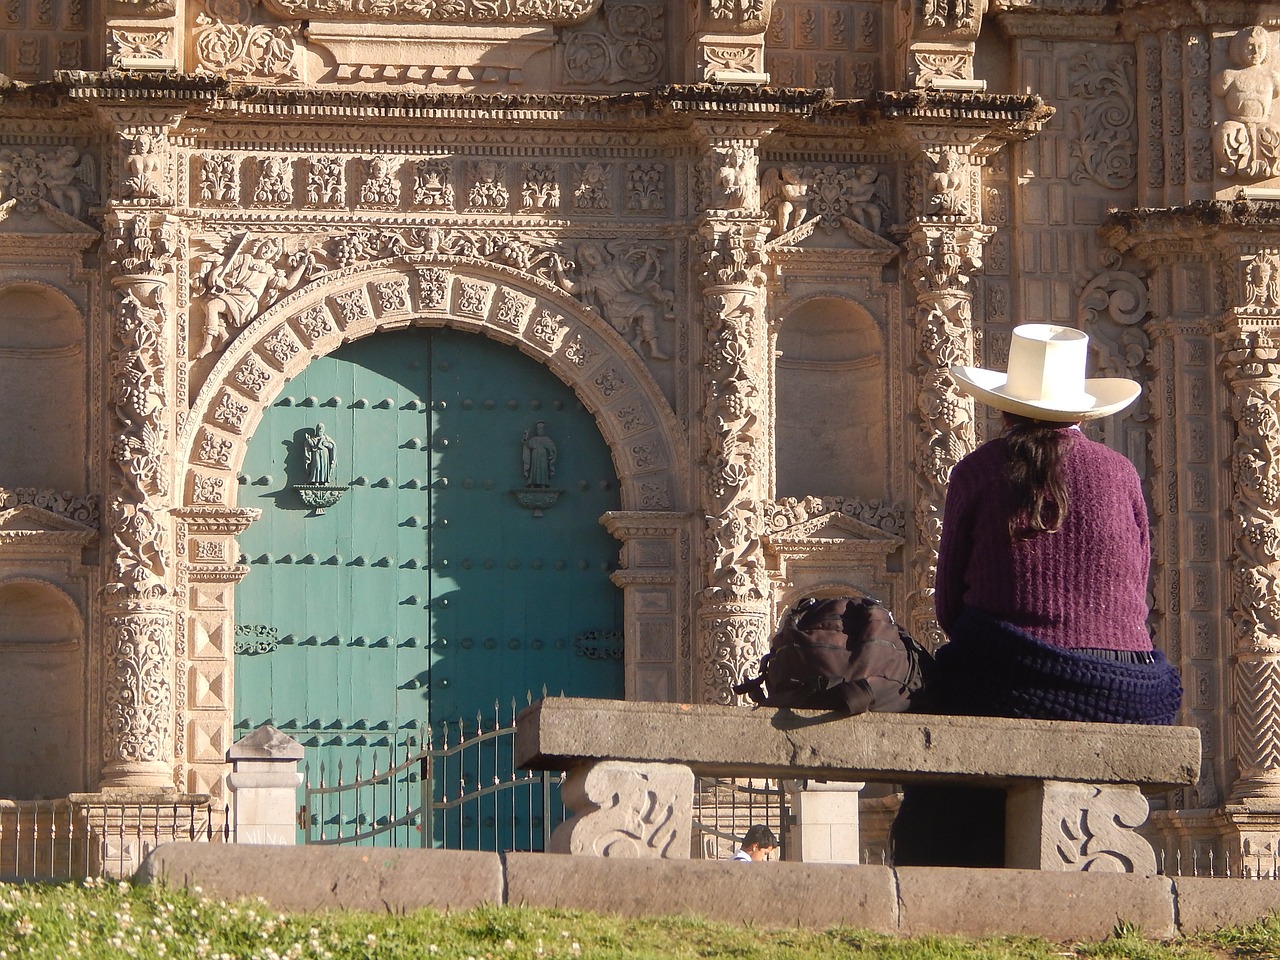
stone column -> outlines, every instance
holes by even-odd
[[[1280,813],[1280,728],[1275,721],[1280,708],[1280,340],[1266,333],[1240,332],[1232,337],[1222,357],[1230,393],[1235,435],[1231,458],[1233,535],[1232,582],[1233,665],[1231,680],[1235,711],[1234,745],[1239,771],[1231,793],[1234,800],[1268,799]]]
[[[706,124],[700,131],[707,148],[702,167],[703,213],[698,234],[704,316],[702,430],[705,459],[700,500],[705,520],[703,551],[705,586],[699,597],[698,625],[701,696],[706,703],[736,703],[731,687],[752,673],[768,644],[769,590],[761,541],[763,505],[768,493],[770,365],[763,250],[770,224],[759,208],[757,149],[765,127],[743,124]]]
[[[107,261],[110,278],[105,406],[108,411],[106,525],[108,536],[104,555],[104,723],[102,788],[173,789],[174,669],[173,543],[171,519],[175,401],[173,387],[175,365],[173,272],[180,245],[179,229],[165,208],[172,202],[171,159],[165,132],[172,120],[136,111],[111,117],[116,144],[107,217]]]
[[[912,634],[935,647],[943,640],[934,620],[933,598],[936,563],[946,488],[952,467],[975,447],[973,400],[958,391],[948,370],[953,364],[972,365],[978,355],[972,308],[972,276],[981,269],[983,247],[995,229],[980,223],[977,170],[970,147],[979,138],[940,128],[911,129],[919,155],[915,166],[917,206],[907,241],[908,272],[917,297],[913,314],[916,331],[917,412],[921,429],[917,438],[915,462],[918,492],[915,510],[916,541],[913,562],[913,583],[906,610]]]

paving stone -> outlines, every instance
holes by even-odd
[[[232,844],[176,843],[161,845],[146,858],[135,879],[184,887],[199,886],[206,896],[224,899],[262,897],[276,909],[301,911],[330,909],[384,911],[398,914],[425,907],[466,910],[483,904],[499,904],[503,898],[502,864],[498,854],[465,851],[318,846],[302,847]]]
[[[505,856],[508,904],[579,909],[624,916],[691,915],[732,923],[819,928],[842,925],[892,933],[897,929],[897,911],[891,870],[885,867],[767,862],[748,864],[739,862],[614,859],[531,853],[510,853]]]
[[[1198,877],[1179,877],[1173,879],[1178,925],[1180,933],[1189,934],[1216,930],[1227,926],[1253,923],[1280,909],[1280,881],[1271,880],[1233,879]]]
[[[1165,938],[1175,936],[1172,881],[1165,877],[1122,874],[1064,873],[1017,870],[982,870],[922,867],[897,869],[900,907],[900,932],[907,935],[940,934],[979,936],[1002,934],[1030,934],[1052,939],[1102,939],[1110,935],[1121,920],[1137,926],[1146,937]]]

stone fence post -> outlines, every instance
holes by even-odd
[[[793,822],[790,828],[787,856],[789,860],[808,863],[818,862],[856,864],[860,862],[859,796],[865,784],[861,782],[831,782],[819,780],[785,780]]]
[[[263,725],[231,746],[226,757],[234,769],[226,780],[233,795],[233,842],[268,845],[295,845],[297,829],[297,789],[303,778],[296,768],[304,753],[303,745],[270,725]]]

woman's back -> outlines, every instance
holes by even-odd
[[[949,632],[965,604],[983,610],[1047,643],[1064,647],[1149,651],[1152,647],[1146,625],[1149,546],[1146,510],[1137,473],[1128,459],[1072,430],[1063,468],[1070,499],[1060,529],[1020,539],[1010,537],[1010,520],[1017,508],[1006,474],[1007,438],[989,441],[955,467],[948,492],[936,580],[938,623]]]

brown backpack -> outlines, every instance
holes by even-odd
[[[733,688],[735,693],[748,695],[754,702],[768,706],[841,711],[851,714],[866,712],[906,712],[924,688],[925,676],[933,657],[896,623],[890,611],[871,597],[808,598],[800,600],[785,614],[760,667],[760,675]]]

